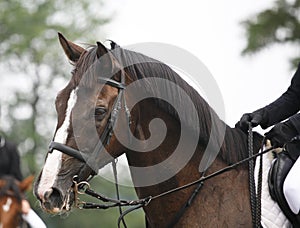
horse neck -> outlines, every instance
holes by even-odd
[[[154,102],[149,99],[140,103],[140,120],[137,126],[134,134],[141,141],[141,147],[143,147],[143,140],[156,136],[150,135],[149,126],[150,121],[154,118],[158,118],[162,119],[168,129],[166,137],[158,147],[148,152],[138,152],[130,151],[126,152],[127,157],[131,172],[132,179],[135,186],[138,197],[143,198],[149,196],[149,195],[154,196],[166,191],[183,185],[200,178],[198,168],[201,156],[199,151],[204,148],[197,147],[195,152],[192,157],[182,169],[178,170],[178,166],[176,162],[167,164],[166,168],[161,166],[161,170],[156,169],[155,165],[161,163],[169,158],[177,147],[177,143],[180,136],[180,123],[165,112],[157,109]],[[163,197],[152,202],[144,209],[150,221],[155,219],[155,225],[164,226],[163,224],[167,225],[168,221],[172,221],[173,213],[164,214],[165,211],[170,211],[176,213],[192,193],[193,188],[191,188]],[[139,180],[140,178],[149,179],[153,179],[157,178],[157,183],[153,183],[149,186],[141,186]],[[162,181],[159,178],[166,172],[170,172],[170,177]],[[143,174],[131,167],[146,167]],[[187,151],[180,151],[182,157],[184,157]],[[177,203],[169,203],[173,201]]]
[[[240,161],[248,157],[249,156],[248,145],[248,138],[249,136],[241,130],[237,128],[231,128],[227,126],[224,140],[220,153],[220,155],[225,162],[229,164],[232,164]],[[261,147],[263,140],[263,136],[262,136],[256,132],[253,132],[253,153],[256,154],[261,148]],[[241,165],[245,167],[246,163],[245,165]]]
[[[149,128],[149,122],[155,118],[161,118],[166,125],[168,132],[163,142],[156,148],[148,152],[143,152],[127,151],[126,153],[131,172],[133,182],[135,186],[137,194],[139,198],[144,198],[148,196],[155,196],[167,191],[199,179],[201,177],[199,171],[199,165],[207,145],[199,143],[192,157],[182,169],[178,170],[176,161],[167,165],[164,170],[158,171],[155,169],[145,169],[142,173],[131,167],[153,167],[157,164],[161,163],[170,157],[177,145],[178,140],[180,136],[180,123],[174,118],[165,112],[158,109],[154,101],[149,100],[141,102],[139,112],[139,119],[134,134],[136,138],[140,139],[141,148],[143,145],[144,140],[153,137],[150,133]],[[165,227],[171,222],[181,208],[187,201],[194,191],[195,186],[176,192],[154,200],[144,209],[149,223],[154,227],[158,226]],[[229,163],[236,162],[247,156],[247,135],[238,129],[233,129],[229,127],[222,122],[216,119],[216,124],[222,124],[225,129],[225,137],[219,154],[209,167],[206,174],[208,174],[226,167]],[[170,178],[163,181],[144,186],[139,185],[139,179],[141,176],[145,179],[162,175],[162,172],[174,172]],[[234,179],[235,173],[230,172],[222,176],[216,186],[220,189],[224,188],[222,181]],[[243,181],[247,172],[246,166],[241,166],[241,173],[240,175]],[[258,150],[258,141],[262,137],[254,137],[255,141],[254,150]],[[239,184],[245,186],[247,182],[240,181]],[[189,151],[181,151],[183,157]],[[213,188],[215,182],[210,182],[210,188]],[[202,190],[203,195],[208,190]],[[197,205],[197,201],[193,204]]]

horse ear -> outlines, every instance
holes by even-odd
[[[107,40],[110,41],[110,45],[112,50],[118,48],[120,48],[120,45],[119,45],[115,42],[111,40]]]
[[[100,59],[100,57],[103,64],[104,67],[112,69],[112,59],[109,53],[107,48],[100,42],[97,42],[97,50],[96,55],[97,53],[97,58]]]
[[[59,41],[65,53],[69,59],[73,62],[77,62],[80,56],[85,50],[85,49],[68,40],[60,33],[58,33]]]
[[[101,42],[97,42],[97,51],[96,53],[98,58],[102,57],[103,56],[108,53],[108,51],[107,49]]]
[[[21,182],[20,181],[19,187],[21,192],[25,192],[27,190],[32,187],[33,179],[34,181],[34,176],[32,175],[30,176],[29,176],[26,178]]]

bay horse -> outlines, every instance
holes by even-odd
[[[247,157],[247,135],[239,129],[231,128],[222,121],[199,93],[166,64],[137,52],[124,49],[112,42],[111,49],[107,48],[100,42],[86,49],[68,40],[59,32],[59,41],[66,55],[74,66],[71,79],[65,88],[58,93],[55,103],[58,119],[56,130],[48,151],[44,166],[35,184],[34,192],[44,210],[50,213],[62,213],[71,209],[75,199],[73,187],[73,178],[76,174],[78,181],[85,180],[114,159],[125,153],[129,164],[132,179],[137,195],[140,199],[161,194],[199,179],[203,174],[198,171],[202,156],[218,154],[213,162],[205,170],[205,174],[212,173]],[[147,227],[252,227],[252,222],[249,198],[248,164],[244,164],[230,171],[206,181],[192,203],[174,223],[178,213],[194,192],[195,186],[156,198],[143,207],[146,217]],[[254,133],[254,153],[258,151],[263,137]]]
[[[22,218],[22,200],[24,196],[25,191],[29,189],[32,185],[34,177],[30,176],[21,181],[16,180],[13,176],[7,175],[0,178],[0,228],[5,228],[28,227]]]

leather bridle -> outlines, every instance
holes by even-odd
[[[126,87],[125,82],[125,72],[121,69],[121,83],[115,80],[110,78],[98,78],[97,82],[108,85],[118,89],[118,94],[113,105],[111,113],[107,123],[103,132],[101,135],[100,139],[93,151],[93,153],[89,156],[79,150],[73,148],[64,144],[52,141],[49,146],[49,153],[51,153],[55,150],[59,151],[65,154],[77,159],[82,162],[86,164],[96,172],[99,168],[99,164],[94,164],[97,158],[106,145],[108,145],[113,133],[113,130],[117,120],[119,112],[123,104],[126,114],[129,128],[130,126],[130,112],[127,106],[124,94],[124,91]]]

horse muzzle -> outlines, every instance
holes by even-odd
[[[49,213],[56,214],[63,212],[65,212],[70,210],[74,201],[74,195],[73,191],[68,191],[68,193],[64,196],[63,197],[61,193],[57,188],[53,188],[46,191],[42,194],[41,194],[37,197],[40,201],[42,209]]]
[[[43,210],[49,213],[56,214],[63,212],[70,211],[71,207],[74,202],[75,196],[72,186],[71,184],[69,188],[63,187],[59,187],[55,185],[49,188],[44,188],[39,184],[39,180],[36,181],[34,188],[34,193],[36,197],[40,202],[41,206]]]

